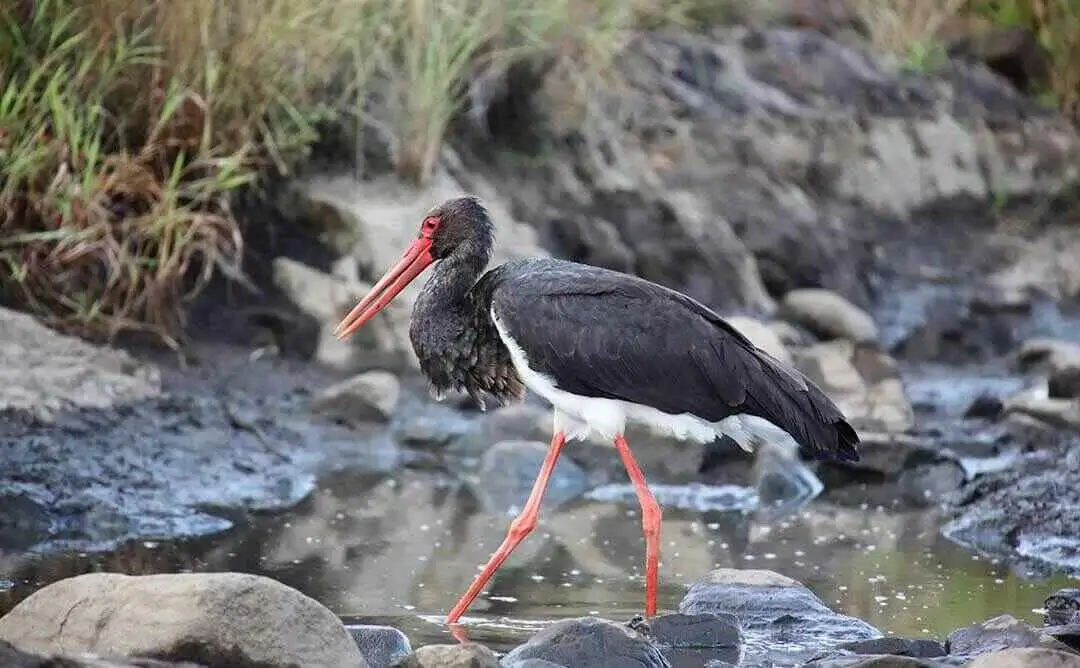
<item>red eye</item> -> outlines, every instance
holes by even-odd
[[[424,219],[422,223],[421,230],[422,234],[429,237],[436,231],[440,223],[440,221],[438,217],[431,216]]]

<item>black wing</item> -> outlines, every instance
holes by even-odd
[[[491,303],[501,322],[525,352],[531,367],[552,377],[563,390],[583,396],[621,400],[650,406],[669,414],[690,413],[713,423],[739,412],[764,418],[789,433],[798,443],[819,457],[856,461],[858,436],[835,404],[813,382],[761,350],[711,310],[687,296],[642,279],[601,268],[554,260],[527,260],[500,266],[491,286]]]

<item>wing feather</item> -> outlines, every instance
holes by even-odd
[[[585,265],[547,261],[539,266],[524,264],[509,269],[492,290],[492,308],[525,353],[532,368],[552,378],[562,390],[583,396],[614,399],[645,405],[670,414],[689,413],[714,423],[734,414],[749,414],[766,419],[789,433],[801,445],[817,455],[851,459],[856,457],[854,446],[859,439],[835,404],[811,381],[758,348],[714,312],[686,296],[641,279]]]

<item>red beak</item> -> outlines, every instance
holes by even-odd
[[[334,332],[337,337],[342,340],[353,334],[390,303],[402,290],[434,261],[430,251],[432,240],[426,237],[420,237],[410,245],[399,262],[387,272],[374,286],[367,296],[362,299],[338,325]]]

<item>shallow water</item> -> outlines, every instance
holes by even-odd
[[[408,632],[414,644],[450,640],[440,620],[502,537],[510,516],[484,512],[467,487],[440,472],[407,470],[391,475],[339,473],[323,480],[318,491],[289,513],[238,517],[236,529],[203,539],[171,543],[137,542],[107,554],[34,557],[0,553],[0,594],[0,614],[37,588],[62,577],[98,570],[132,573],[235,570],[269,575],[316,598],[350,622],[388,622]],[[743,513],[667,508],[662,529],[661,609],[675,610],[687,586],[713,567],[768,568],[801,580],[835,609],[867,620],[888,634],[940,637],[959,626],[1005,612],[1037,623],[1043,598],[1059,587],[1077,585],[1066,577],[1030,582],[949,542],[937,532],[941,520],[929,512],[899,512],[870,508],[845,508],[821,498],[787,520],[764,524]],[[556,618],[591,615],[624,621],[642,611],[643,587],[640,574],[643,551],[637,508],[616,500],[580,500],[542,513],[540,526],[497,575],[487,595],[477,601],[465,621],[471,637],[503,650]]]

